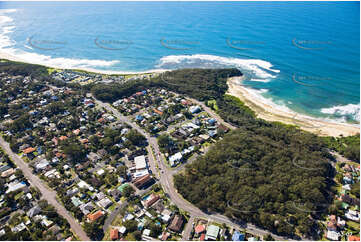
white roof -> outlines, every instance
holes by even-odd
[[[46,177],[48,177],[52,175],[56,172],[56,169],[51,169],[53,170],[48,171],[43,175]]]
[[[89,185],[84,181],[80,181],[78,184],[78,187],[83,188],[89,189]]]
[[[170,216],[166,214],[162,216],[162,220],[165,222],[168,222],[170,220]]]
[[[41,160],[36,166],[35,165],[36,169],[43,169],[50,164],[49,163],[46,159]]]
[[[102,169],[98,170],[96,173],[99,175],[101,175],[105,173],[106,172]]]
[[[182,154],[179,152],[169,157],[169,160],[172,162],[178,161],[182,159]]]
[[[136,169],[139,170],[145,169],[147,168],[146,159],[145,161],[145,157],[143,154],[142,156],[138,156],[134,158]]]
[[[119,229],[119,232],[123,234],[126,232],[126,227],[125,226],[121,226]]]
[[[326,237],[331,240],[337,240],[335,241],[339,240],[339,233],[334,231],[328,230],[327,235]]]
[[[134,178],[136,178],[144,176],[148,174],[149,174],[148,170],[143,170],[141,171],[135,172],[133,175]]]
[[[149,229],[145,229],[143,232],[143,235],[149,236],[151,231]]]
[[[9,184],[8,185],[8,191],[7,189],[6,193],[11,193],[9,192],[15,191],[24,187],[26,187],[26,184],[23,182],[18,183],[14,182]]]

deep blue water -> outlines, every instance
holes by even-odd
[[[165,2],[58,2],[54,3],[2,2],[0,6],[0,49],[28,61],[66,68],[93,68],[101,70],[132,71],[143,71],[157,69],[175,69],[185,67],[237,67],[247,75],[246,84],[253,88],[255,93],[262,96],[284,108],[312,116],[343,122],[359,122],[360,84],[360,7],[358,2]]]

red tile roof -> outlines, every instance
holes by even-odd
[[[87,216],[90,221],[94,221],[101,217],[102,215],[103,217],[103,212],[99,210],[99,211],[96,212],[92,214],[88,214]]]
[[[32,147],[30,147],[28,148],[23,150],[24,155],[25,154],[28,154],[34,152],[36,149]]]
[[[163,112],[156,109],[153,109],[154,112],[160,115],[164,114],[163,113]]]
[[[62,136],[58,139],[61,141],[68,139],[67,138],[67,136]]]
[[[200,224],[195,227],[195,231],[196,233],[200,233],[204,232],[206,228],[205,227],[203,224]]]
[[[158,194],[154,195],[156,194],[151,194],[150,198],[145,202],[145,206],[148,207],[149,207],[154,204],[158,199],[159,201],[160,196]]]
[[[354,235],[348,237],[348,241],[360,241],[360,237],[356,236],[352,236]]]

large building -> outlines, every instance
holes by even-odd
[[[147,169],[147,165],[146,160],[144,155],[140,156],[138,156],[134,158],[135,166],[137,171],[139,171]]]

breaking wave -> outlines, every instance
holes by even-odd
[[[358,120],[356,121],[360,122],[360,104],[349,104],[345,105],[341,105],[335,106],[329,108],[325,108],[321,109],[321,112],[325,114],[329,114],[341,117],[344,119],[349,119]]]
[[[168,69],[193,68],[216,68],[235,67],[239,69],[244,73],[254,78],[254,81],[258,81],[267,82],[276,77],[275,74],[281,72],[278,70],[272,69],[273,65],[269,62],[263,60],[257,59],[244,59],[228,57],[224,57],[212,55],[202,54],[195,54],[193,55],[173,55],[162,57],[159,61],[157,68]]]

